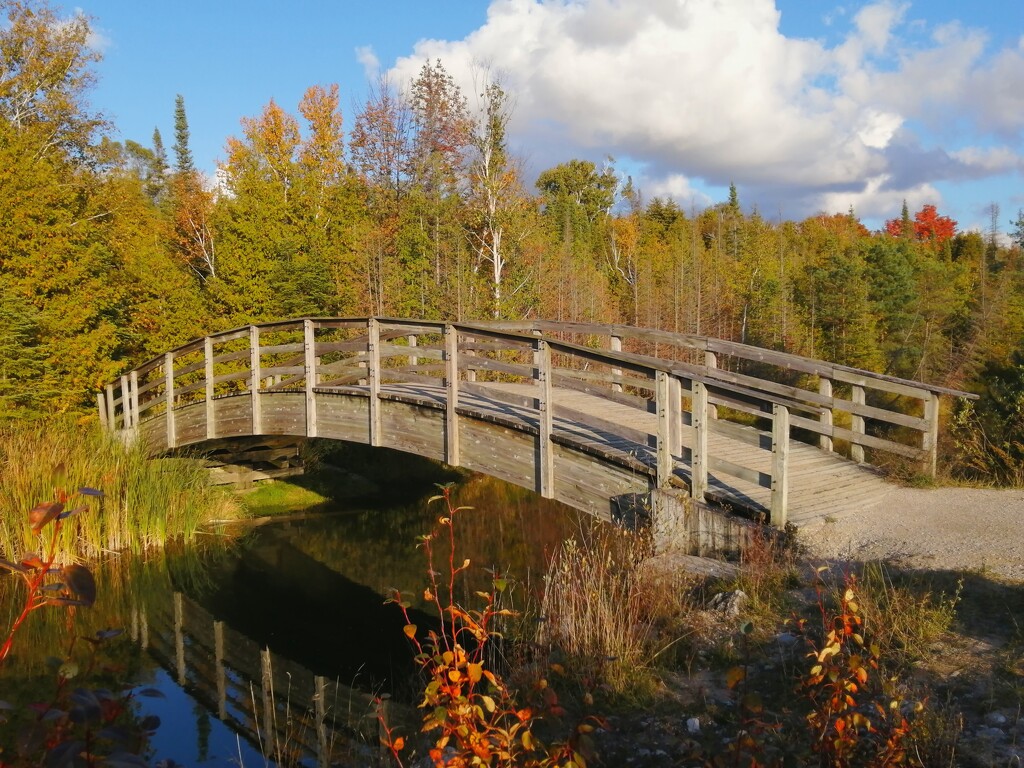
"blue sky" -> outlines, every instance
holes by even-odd
[[[196,162],[211,173],[242,117],[257,115],[271,98],[293,113],[306,87],[339,83],[346,125],[350,127],[377,69],[399,85],[413,77],[427,58],[439,58],[470,94],[484,64],[517,100],[510,138],[529,178],[555,164],[579,157],[601,163],[611,155],[619,171],[631,173],[646,197],[671,196],[688,210],[723,200],[730,181],[737,185],[742,203],[772,218],[798,219],[818,211],[845,212],[852,206],[872,228],[898,213],[904,198],[914,211],[930,202],[968,228],[988,228],[988,205],[998,203],[1002,230],[1024,205],[1024,4],[1023,0],[832,2],[828,0],[510,0],[382,0],[378,2],[180,0],[174,4],[115,0],[88,0],[64,9],[93,16],[97,46],[105,55],[92,105],[110,116],[122,137],[148,144],[154,127],[172,144],[174,95],[185,96]]]

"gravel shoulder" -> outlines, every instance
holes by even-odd
[[[1024,490],[1000,490],[965,488],[943,488],[931,489],[897,488],[881,502],[839,516],[827,517],[800,528],[799,537],[811,560],[842,561],[894,560],[910,568],[928,570],[971,571],[990,574],[1013,581],[1024,582]]]

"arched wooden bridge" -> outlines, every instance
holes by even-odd
[[[880,499],[889,487],[867,460],[888,454],[908,458],[934,473],[941,395],[973,397],[967,393],[718,339],[616,325],[593,325],[538,321],[461,323],[386,318],[305,318],[248,326],[195,340],[128,372],[98,395],[100,415],[106,427],[138,440],[154,455],[216,439],[262,434],[330,438],[398,449],[501,478],[607,519],[619,500],[657,489],[767,515],[773,524],[802,523]]]

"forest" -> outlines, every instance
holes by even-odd
[[[405,316],[438,319],[525,318],[624,323],[741,341],[983,394],[975,411],[956,413],[967,463],[999,479],[1024,481],[1024,213],[1004,214],[993,203],[988,231],[963,231],[933,205],[895,212],[882,231],[868,231],[853,211],[820,213],[802,221],[774,220],[744,206],[734,185],[727,200],[698,211],[645,195],[613,164],[570,158],[530,179],[508,141],[516,96],[494,79],[466,95],[440,61],[426,62],[412,83],[377,82],[356,114],[342,115],[338,85],[311,85],[299,98],[295,114],[271,99],[258,115],[241,116],[237,134],[226,138],[223,162],[212,180],[197,167],[191,152],[185,94],[167,107],[174,126],[169,150],[158,129],[147,144],[114,138],[117,129],[88,105],[99,54],[88,47],[89,20],[32,1],[8,3],[8,24],[0,29],[0,356],[0,422],[57,413],[92,414],[97,389],[123,371],[196,336],[253,322],[301,316]]]

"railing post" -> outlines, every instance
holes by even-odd
[[[164,357],[165,393],[165,408],[166,442],[168,448],[176,448],[176,429],[174,411],[174,364],[173,353],[167,352]],[[134,419],[135,414],[133,414],[133,423]]]
[[[130,387],[128,400],[131,417],[132,431],[134,436],[138,437],[140,418],[138,382],[138,374],[137,370],[132,370],[129,375],[129,383]]]
[[[670,436],[671,451],[673,456],[681,456],[683,450],[682,427],[682,385],[680,379],[674,375],[670,375],[669,382],[669,402]]]
[[[369,442],[371,446],[378,446],[382,445],[380,400],[379,398],[381,381],[380,334],[379,322],[374,316],[368,319],[368,335],[367,346],[369,401]]]
[[[538,491],[543,498],[554,498],[554,446],[552,442],[553,424],[553,392],[552,359],[550,347],[545,339],[538,339],[534,342],[536,362],[535,374],[538,387],[538,424],[539,428],[538,441]]]
[[[931,478],[935,479],[937,471],[937,449],[939,428],[940,406],[940,397],[937,393],[927,392],[924,397],[924,417],[927,422],[927,430],[922,433],[922,449],[927,452],[924,468]]]
[[[851,414],[851,431],[856,435],[865,435],[865,420],[863,416],[856,414]],[[864,386],[854,385],[851,388],[851,402],[857,405],[864,405],[866,402]],[[851,442],[850,454],[852,460],[859,463],[863,463],[865,459],[864,446]]]
[[[659,489],[668,487],[673,471],[673,459],[671,453],[670,399],[670,387],[669,382],[670,376],[667,372],[658,370],[655,375],[655,401],[658,423],[656,453],[656,484]]]
[[[315,329],[312,319],[308,318],[303,320],[304,343],[305,408],[306,426],[306,437],[317,437],[317,406],[314,388],[316,383]]]
[[[691,385],[691,390],[693,441],[691,452],[691,497],[698,502],[704,502],[708,486],[708,448],[709,418],[710,418],[707,387],[702,381],[692,380]]]
[[[103,431],[108,431],[107,414],[105,399],[104,393],[102,391],[97,393],[97,402],[100,424]]]
[[[772,525],[781,528],[785,527],[787,520],[788,492],[788,462],[790,446],[790,427],[789,410],[786,406],[776,403],[772,407],[773,416],[772,433],[772,461],[770,515]]]
[[[704,367],[712,372],[718,368],[718,362],[716,353],[710,350],[705,350],[704,355]],[[714,419],[718,418],[717,406],[711,405],[708,411],[709,418]]]
[[[132,427],[132,416],[130,400],[130,391],[129,380],[127,374],[120,375],[121,393],[122,421],[124,431],[129,431]]]
[[[824,408],[819,417],[819,421],[823,428],[831,428],[833,425],[833,406],[831,403]],[[831,379],[824,377],[819,377],[819,381],[818,390],[820,395],[831,399],[833,396],[833,387]],[[827,434],[822,434],[819,438],[819,446],[821,450],[828,452],[832,452],[833,448],[833,441],[831,436]]]
[[[623,388],[620,380],[622,376],[622,369],[613,367],[611,371],[613,382],[611,387],[613,391],[621,392]],[[610,345],[610,351],[614,353],[620,353],[622,350],[622,337],[617,335],[610,335],[609,339]]]
[[[417,335],[412,334],[407,337],[409,347],[413,349],[417,348],[418,342]],[[410,367],[416,367],[418,364],[418,356],[411,353],[408,357],[408,363]]]
[[[112,383],[108,383],[105,388],[106,396],[107,419],[106,420],[111,430],[116,431],[117,429],[114,396],[114,387]]]
[[[260,328],[255,325],[250,325],[250,336],[250,390],[252,418],[251,435],[262,435],[262,418],[261,395],[260,391],[261,383]]]
[[[445,324],[444,333],[446,373],[445,378],[446,394],[445,445],[446,463],[452,466],[458,466],[460,462],[459,417],[457,411],[459,395],[458,342],[458,334],[456,328],[450,324]]]
[[[215,373],[213,347],[213,339],[208,336],[204,338],[204,368],[205,402],[206,434],[207,439],[216,438],[215,406],[214,402],[215,390]]]

